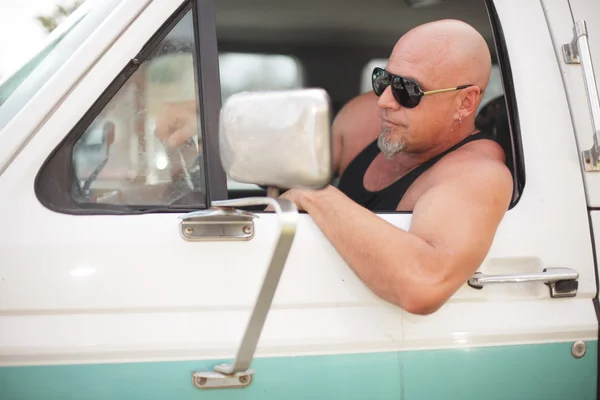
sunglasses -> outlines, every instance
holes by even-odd
[[[390,73],[382,68],[377,67],[373,70],[372,77],[372,84],[374,92],[377,96],[381,96],[386,89],[388,85],[391,85],[391,89],[394,99],[402,106],[408,108],[414,108],[419,104],[423,96],[427,95],[460,90],[474,85],[470,84],[444,89],[428,91],[423,91],[417,83],[410,79]]]

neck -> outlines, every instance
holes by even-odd
[[[423,163],[441,154],[468,137],[478,131],[473,124],[463,124],[457,127],[460,129],[453,129],[445,135],[442,133],[436,137],[445,137],[446,140],[434,143],[426,149],[422,151],[410,152],[411,151],[402,152],[396,155],[392,159],[388,160],[395,165],[398,170],[410,170]]]

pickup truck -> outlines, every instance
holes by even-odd
[[[594,70],[600,69],[600,3],[596,0],[254,0],[87,0],[49,36],[46,45],[17,71],[0,81],[0,398],[4,400],[67,399],[526,399],[598,399],[599,316],[597,251],[600,239],[600,106]],[[386,60],[399,36],[418,24],[444,18],[462,19],[476,28],[486,38],[493,60],[493,74],[476,122],[503,145],[514,182],[513,200],[478,271],[442,308],[430,315],[413,315],[378,298],[351,270],[307,214],[276,195],[282,187],[319,187],[336,181],[330,170],[331,120],[345,103],[368,88],[369,71]],[[158,117],[165,106],[186,102],[195,108],[199,133],[181,150],[171,151],[155,135]],[[404,230],[410,226],[411,212],[377,212],[377,216]]]

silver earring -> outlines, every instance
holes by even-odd
[[[462,116],[463,115],[459,116],[458,123],[461,124],[462,124]]]

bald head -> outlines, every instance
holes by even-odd
[[[418,26],[407,33],[397,42],[390,57],[389,63],[401,62],[409,63],[420,70],[419,78],[428,90],[467,84],[478,85],[483,91],[487,86],[491,71],[491,56],[486,42],[479,32],[467,23],[456,20],[441,20]]]
[[[426,155],[434,154],[458,142],[475,130],[474,123],[477,109],[482,99],[482,93],[487,87],[491,72],[491,57],[487,44],[482,36],[472,27],[466,23],[456,20],[440,20],[416,27],[401,37],[394,47],[385,69],[393,74],[412,79],[417,82],[423,91],[434,91],[429,95],[423,96],[416,107],[405,107],[396,100],[389,86],[380,94],[377,104],[382,111],[383,122],[378,144],[389,159],[400,152]],[[437,90],[454,88],[464,86],[461,90],[437,92]]]

